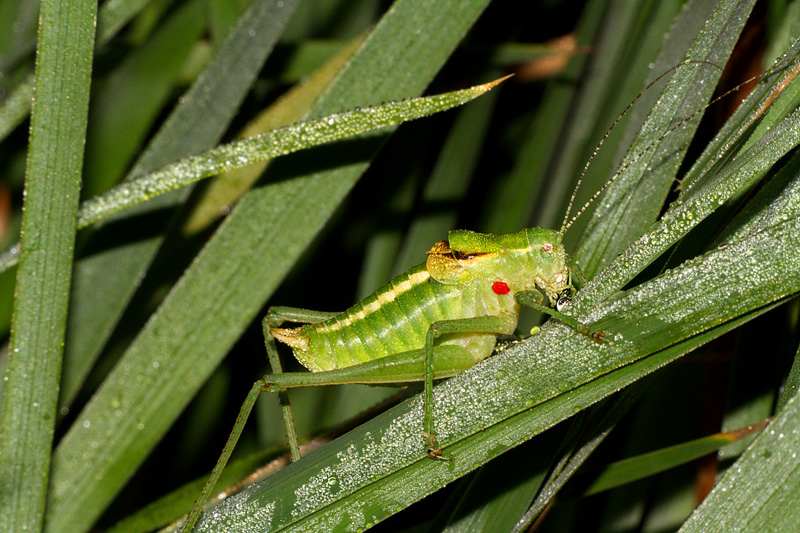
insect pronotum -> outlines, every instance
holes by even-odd
[[[284,395],[289,388],[339,384],[388,384],[424,382],[424,418],[420,450],[432,459],[446,459],[437,444],[434,422],[432,389],[434,380],[452,376],[486,359],[493,353],[498,337],[515,332],[521,306],[534,308],[570,326],[598,343],[606,342],[606,333],[595,330],[558,310],[559,305],[573,295],[582,276],[576,265],[569,260],[561,240],[566,230],[608,186],[650,146],[623,167],[570,219],[572,204],[588,164],[573,191],[561,229],[530,228],[504,235],[485,234],[464,230],[450,231],[447,239],[435,243],[429,251],[425,262],[410,269],[344,312],[330,313],[287,307],[271,307],[262,322],[267,353],[273,372],[256,381],[242,406],[231,434],[215,467],[182,530],[191,530],[231,454],[258,396],[266,390]],[[310,372],[283,373],[275,344],[276,340],[291,347],[295,356]],[[288,400],[282,396],[283,416],[293,461],[301,458]],[[660,140],[692,118],[699,110],[665,133]],[[303,324],[295,328],[281,328],[286,321]]]

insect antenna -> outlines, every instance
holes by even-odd
[[[571,219],[570,214],[579,188],[591,164],[606,140],[620,121],[640,98],[655,84],[672,71],[690,64],[705,64],[721,70],[719,66],[707,61],[688,61],[672,67],[660,75],[646,86],[628,105],[615,120],[596,146],[583,169],[572,192],[559,233],[563,235],[572,225],[611,184],[645,155],[657,147],[668,136],[686,124],[699,114],[722,99],[735,92],[753,81],[761,79],[777,70],[796,58],[796,56],[792,56],[762,73],[751,77],[712,99],[709,103],[678,122],[622,165],[609,180],[604,183],[576,213]],[[772,94],[760,107],[755,116],[761,116],[778,95]],[[800,69],[799,65],[796,69]]]

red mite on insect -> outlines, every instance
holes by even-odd
[[[502,295],[508,294],[510,291],[509,285],[504,282],[500,281],[495,281],[492,286],[492,290],[497,294]]]

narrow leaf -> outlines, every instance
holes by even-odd
[[[686,533],[710,531],[741,532],[794,531],[800,521],[800,508],[796,504],[800,491],[800,457],[797,452],[800,444],[800,403],[796,395],[765,429],[736,463],[730,468],[711,493],[679,531]]]
[[[25,191],[20,264],[17,276],[10,355],[0,432],[0,529],[7,531],[39,530],[42,525],[45,507],[70,285],[77,213],[94,42],[96,2],[66,3],[55,0],[44,0],[41,7],[35,90]]]
[[[124,182],[104,193],[83,203],[78,215],[78,228],[84,228],[116,212],[162,194],[215,175],[290,153],[430,115],[465,103],[488,91],[505,78],[463,90],[435,96],[416,98],[334,114],[315,120],[283,128],[215,148],[165,167],[160,170],[137,179]],[[8,255],[4,255],[0,271],[13,266],[16,262]]]

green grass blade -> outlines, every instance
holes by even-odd
[[[312,161],[303,161],[304,152],[276,161],[267,172],[278,180],[245,195],[183,277],[78,418],[90,427],[75,423],[58,446],[54,460],[53,489],[48,518],[51,530],[67,528],[82,530],[89,526],[161,437],[245,327],[254,317],[268,296],[361,173],[378,144],[374,136],[347,149],[337,148],[344,160],[321,159],[328,165],[340,165],[336,169],[298,177],[298,172],[307,172]],[[325,117],[338,110],[377,103],[388,98],[408,98],[421,92],[483,9],[485,2],[426,5],[405,1],[398,3],[380,23],[312,111],[313,118]],[[94,449],[91,442],[103,443]]]
[[[583,495],[590,495],[641,479],[700,458],[744,437],[761,428],[764,424],[758,427],[752,427],[741,430],[716,434],[615,462],[605,467],[599,472],[586,471],[579,477],[574,478],[574,482],[578,486],[591,480],[582,490]]]
[[[796,505],[800,492],[800,461],[797,452],[800,445],[800,404],[795,396],[776,416],[744,454],[728,471],[711,493],[679,531],[686,533],[709,531],[742,532],[747,531],[794,531],[800,521],[800,508]]]
[[[437,433],[445,449],[454,456],[453,461],[441,462],[426,460],[422,446],[412,446],[421,436],[422,405],[419,396],[393,409],[248,490],[225,501],[199,525],[201,531],[223,531],[232,516],[274,530],[284,527],[329,530],[339,527],[364,527],[388,516],[508,449],[652,372],[720,333],[713,328],[733,326],[759,308],[800,292],[800,267],[795,260],[800,243],[790,244],[800,233],[800,218],[796,217],[761,233],[696,259],[593,310],[585,320],[616,335],[612,343],[599,346],[562,324],[547,323],[540,334],[439,385],[436,389]],[[354,517],[370,517],[367,522],[353,524]]]
[[[92,2],[70,4],[47,0],[42,3],[37,58],[36,85],[26,182],[25,213],[23,219],[22,255],[17,277],[11,348],[0,434],[0,522],[4,531],[40,530],[44,515],[69,293],[75,232],[94,42],[96,4]]]
[[[124,182],[104,193],[84,202],[78,214],[78,228],[86,227],[124,209],[206,178],[273,158],[374,130],[397,125],[405,121],[419,118],[463,104],[491,89],[499,80],[478,86],[435,96],[416,98],[338,113],[227,144],[177,162],[140,178]],[[7,258],[5,263],[0,266],[0,271],[13,266],[14,262]]]
[[[78,218],[79,227],[85,227],[125,208],[208,177],[273,158],[374,130],[396,125],[404,121],[422,117],[463,104],[494,87],[495,82],[437,96],[409,99],[404,101],[338,113],[227,144],[181,161],[146,176],[123,183],[104,193],[83,203]]]

